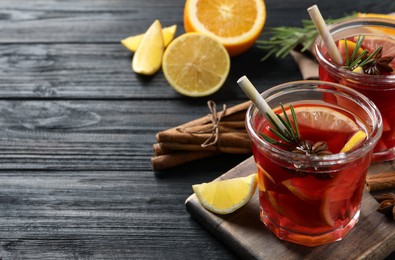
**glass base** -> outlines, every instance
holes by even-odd
[[[345,237],[355,225],[359,221],[360,211],[359,209],[354,216],[348,224],[344,226],[327,233],[310,235],[300,233],[296,233],[275,224],[269,219],[262,209],[260,211],[260,216],[261,220],[279,239],[310,247],[315,246],[326,244],[338,241]]]
[[[373,153],[372,162],[380,162],[394,160],[395,158],[395,147],[388,150],[380,152]]]

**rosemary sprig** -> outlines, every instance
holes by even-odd
[[[366,49],[361,52],[357,57],[357,55],[363,43],[365,36],[359,35],[357,40],[355,43],[355,47],[350,57],[346,54],[346,64],[342,67],[353,71],[358,67],[362,67],[366,74],[371,74],[380,75],[386,72],[392,72],[392,68],[389,64],[394,57],[382,57],[383,46],[379,46],[370,54]],[[344,38],[345,49],[345,53],[348,54],[349,52],[348,41]]]
[[[293,147],[299,146],[300,142],[300,135],[296,116],[295,111],[292,105],[289,106],[294,124],[295,130],[289,118],[283,105],[280,103],[284,118],[277,114],[276,115],[281,122],[285,127],[285,129],[282,129],[269,114],[267,114],[270,122],[274,128],[270,127],[269,130],[284,142],[279,141],[264,134],[260,133],[261,136],[268,142],[272,144],[283,146],[295,146]]]
[[[313,22],[310,20],[302,20],[302,27],[285,27],[283,26],[271,28],[267,31],[270,36],[269,40],[257,40],[257,47],[268,51],[268,53],[261,59],[262,61],[273,55],[277,58],[285,58],[292,50],[298,48],[300,45],[300,51],[303,52],[309,49],[313,43],[318,34]],[[330,24],[345,20],[356,16],[356,13],[351,15],[336,19],[329,19],[325,20],[326,24]]]
[[[271,137],[260,132],[261,137],[268,142],[272,144],[280,146],[285,147],[290,151],[300,154],[311,155],[330,155],[331,153],[328,149],[326,142],[321,141],[314,143],[308,140],[301,140],[296,114],[293,105],[288,105],[291,113],[293,123],[292,125],[291,120],[287,114],[284,106],[280,104],[283,115],[275,114],[276,116],[285,127],[286,128],[281,128],[275,121],[270,114],[267,114],[267,117],[273,127],[274,128],[270,127],[269,130],[276,136],[281,140],[277,140]]]

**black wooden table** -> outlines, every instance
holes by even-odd
[[[173,127],[207,114],[206,100],[211,99],[220,104],[235,105],[247,99],[235,82],[242,75],[247,74],[261,91],[279,83],[301,79],[298,67],[289,56],[283,60],[273,59],[261,62],[264,51],[254,47],[241,56],[233,58],[229,77],[222,89],[210,97],[191,99],[178,94],[169,86],[161,71],[152,77],[140,77],[131,71],[131,54],[118,42],[124,37],[144,32],[155,19],[159,19],[163,26],[178,25],[177,36],[183,33],[183,0],[97,0],[93,1],[29,0],[0,0],[0,257],[4,259],[46,258],[83,259],[231,259],[237,256],[194,221],[185,210],[184,201],[192,192],[191,185],[212,180],[244,160],[247,156],[223,155],[192,163],[159,173],[152,170],[150,162],[155,135],[158,131]],[[300,19],[309,19],[305,9],[316,2],[325,16],[335,18],[357,11],[382,13],[395,11],[395,2],[391,0],[342,1],[266,0],[267,18],[265,29],[279,25],[300,26]]]

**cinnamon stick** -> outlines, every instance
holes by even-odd
[[[235,120],[240,121],[244,120],[246,111],[251,104],[252,103],[251,101],[247,101],[242,103],[226,109],[225,114],[221,117],[224,118],[220,121],[226,121],[230,120],[235,121]],[[181,128],[187,128],[193,126],[199,125],[203,125],[211,122],[210,118],[208,116],[204,116],[204,117],[199,118],[183,124],[176,127],[170,129]],[[222,111],[221,111],[216,113],[218,117]],[[233,114],[237,114],[236,117],[232,117]]]
[[[245,129],[245,117],[246,111],[251,104],[251,100],[232,107],[227,108],[219,112],[216,111],[214,102],[210,101],[208,103],[211,114],[202,117],[172,128],[157,133],[156,136],[157,143],[153,144],[154,155],[151,159],[151,163],[154,170],[162,170],[200,159],[213,156],[220,153],[230,153],[245,154],[251,153],[251,140]]]
[[[368,191],[375,191],[388,189],[395,188],[395,171],[392,172],[382,173],[368,175],[366,179],[366,184]]]
[[[210,139],[211,134],[198,134],[182,133],[176,130],[172,131],[166,131],[158,133],[156,137],[158,142],[171,142],[191,144],[201,144],[205,142],[209,137]],[[248,142],[250,142],[250,138],[246,132],[237,132],[233,133],[219,133],[219,139],[221,144],[226,144],[226,146],[237,146],[244,145]]]
[[[199,144],[190,144],[170,142],[160,142],[162,143],[157,143],[153,145],[154,153],[156,156],[166,154],[173,153],[176,151],[208,151],[225,153],[240,154],[247,154],[251,153],[251,144],[247,145],[233,146],[214,146],[216,145],[211,146],[203,147]]]
[[[217,152],[208,152],[205,151],[201,152],[186,152],[180,153],[168,154],[157,156],[152,157],[151,160],[152,168],[157,171],[162,170],[180,165],[193,161],[200,159],[207,158],[213,156],[217,154]]]

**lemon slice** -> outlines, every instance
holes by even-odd
[[[140,44],[145,34],[144,33],[138,35],[130,36],[121,40],[121,44],[131,52],[135,52]],[[164,43],[164,47],[167,47],[168,45],[173,39],[175,35],[177,27],[177,25],[173,25],[169,27],[164,27],[162,30],[163,41]]]
[[[137,49],[133,57],[132,64],[132,68],[134,72],[145,75],[152,75],[160,69],[164,50],[164,46],[162,32],[162,28],[159,20],[155,20],[153,24],[149,28],[142,39],[140,44]]]
[[[366,138],[366,134],[364,131],[360,130],[359,130],[350,138],[341,150],[340,152],[343,153],[351,151],[353,149],[363,142]]]
[[[172,87],[181,94],[192,97],[200,97],[212,94],[221,88],[228,75],[230,67],[230,59],[228,53],[221,43],[209,36],[198,33],[187,33],[180,36],[171,42],[164,53],[162,69],[165,77]]]
[[[215,213],[222,214],[226,214],[231,213],[235,211],[240,208],[248,202],[253,195],[256,189],[257,183],[257,174],[252,174],[248,176],[236,178],[193,185],[192,187],[199,201],[203,207]]]
[[[302,125],[307,126],[314,129],[321,130],[338,131],[347,132],[355,132],[359,130],[358,126],[355,122],[345,115],[335,110],[330,108],[317,106],[313,107],[296,107],[295,110],[296,118],[297,116],[298,125]],[[288,110],[286,114],[291,114]]]

